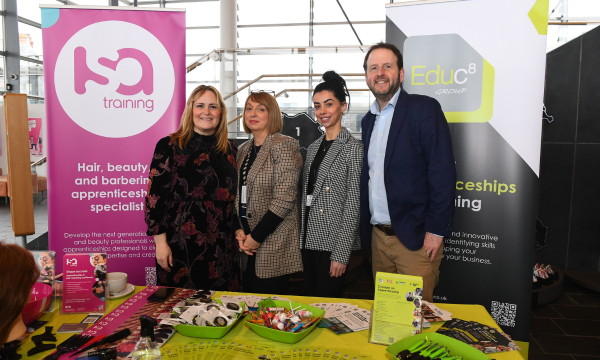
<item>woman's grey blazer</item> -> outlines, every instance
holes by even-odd
[[[320,166],[312,197],[310,217],[306,210],[306,194],[311,166],[323,140],[324,135],[309,146],[303,170],[303,188],[301,200],[301,219],[300,248],[313,250],[328,251],[332,253],[331,260],[344,264],[348,264],[352,250],[358,250],[361,246],[359,231],[360,209],[360,177],[362,166],[364,150],[362,142],[354,138],[347,129],[343,128],[330,147]],[[308,221],[305,227],[306,217],[308,215]],[[305,232],[307,241],[303,241]]]

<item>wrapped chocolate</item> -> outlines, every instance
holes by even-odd
[[[200,306],[192,306],[194,307],[189,307],[184,313],[180,314],[180,318],[184,320],[189,324],[193,324],[193,321],[195,317],[200,316],[205,312]]]
[[[206,320],[200,315],[198,315],[193,318],[192,325],[201,326],[207,326],[206,324]]]
[[[242,306],[239,303],[233,302],[226,302],[223,304],[226,309],[234,312],[240,314],[243,310]]]
[[[201,316],[206,322],[206,326],[227,326],[232,324],[233,320],[228,318],[217,308],[211,308],[210,310],[202,314]]]

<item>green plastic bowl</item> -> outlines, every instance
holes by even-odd
[[[265,327],[265,326],[254,324],[245,319],[245,323],[257,334],[262,337],[275,341],[289,344],[293,344],[297,343],[307,336],[311,331],[315,329],[320,320],[314,323],[309,327],[300,332],[293,333]],[[303,309],[313,312],[313,317],[324,317],[325,311],[319,308],[304,304],[295,302],[291,302],[293,308],[300,306],[302,307],[298,310]],[[288,309],[291,303],[287,301],[274,300],[277,307],[283,307]]]
[[[393,344],[386,348],[387,353],[395,359],[397,354],[404,350],[411,348],[415,344],[426,338],[431,341],[440,345],[444,346],[449,350],[451,355],[458,355],[463,357],[463,359],[476,360],[490,360],[490,357],[478,350],[462,342],[447,336],[434,332],[429,333],[424,333],[408,337]]]
[[[185,336],[197,338],[218,339],[224,337],[243,316],[243,311],[241,313],[238,317],[231,325],[224,327],[199,326],[182,324],[176,325],[175,328],[177,332]],[[242,310],[246,309],[244,303],[240,303]],[[216,299],[215,302],[222,304],[221,299]]]

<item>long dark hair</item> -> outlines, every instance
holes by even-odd
[[[342,103],[346,102],[348,105],[348,110],[350,107],[350,95],[346,85],[346,82],[339,74],[332,70],[331,70],[324,73],[322,79],[323,81],[318,84],[313,92],[313,96],[317,93],[324,91],[331,91],[339,102]],[[345,98],[348,97],[348,100]]]
[[[32,254],[26,250],[14,244],[7,245],[0,242],[0,345],[5,343],[10,333],[12,325],[20,314],[29,300],[31,293],[33,287],[40,275],[40,272]]]

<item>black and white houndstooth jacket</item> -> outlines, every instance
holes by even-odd
[[[313,193],[312,201],[309,215],[306,210],[306,195],[309,178],[310,168],[324,137],[322,136],[309,146],[303,170],[303,188],[301,200],[301,219],[300,248],[332,252],[331,260],[344,264],[348,264],[352,250],[357,250],[361,248],[361,243],[359,231],[360,209],[360,175],[362,167],[364,148],[362,142],[354,138],[347,129],[343,128],[330,147],[320,166]],[[308,215],[308,222],[305,229],[305,219]],[[302,241],[306,231],[306,242]]]

